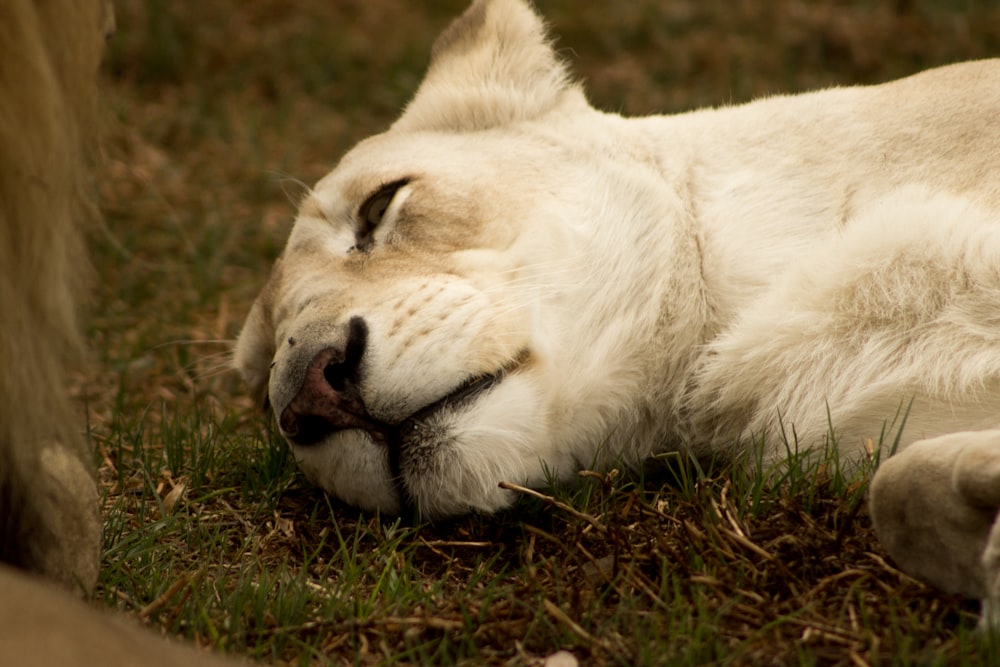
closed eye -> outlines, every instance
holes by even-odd
[[[359,208],[357,217],[358,221],[354,248],[363,252],[367,252],[371,249],[375,230],[383,221],[385,215],[399,190],[409,182],[410,178],[403,178],[381,186],[374,191]]]

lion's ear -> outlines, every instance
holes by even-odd
[[[392,129],[405,130],[476,131],[536,118],[563,104],[586,105],[581,89],[570,81],[566,67],[553,50],[541,20],[524,0],[475,0],[471,7],[445,30],[435,44],[429,69],[415,97]]]
[[[281,266],[280,257],[275,264],[271,277],[254,303],[236,342],[233,357],[233,366],[242,375],[248,386],[250,394],[258,407],[265,411],[268,409],[268,385],[273,358],[275,354],[275,332],[273,318],[273,297]]]

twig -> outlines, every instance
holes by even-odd
[[[491,542],[461,541],[439,540],[427,540],[420,536],[418,544],[428,549],[433,553],[445,559],[453,558],[453,554],[446,553],[442,548],[488,548],[495,545]]]
[[[870,572],[857,568],[851,568],[829,576],[822,579],[808,592],[808,597],[813,597],[821,590],[830,585],[838,582],[845,578],[854,577],[861,579],[870,576]]]
[[[191,574],[184,574],[177,580],[165,591],[154,600],[141,609],[138,613],[139,618],[145,619],[166,605],[169,600],[183,588],[191,583],[194,578]]]
[[[915,584],[922,587],[926,587],[926,584],[910,576],[889,564],[886,560],[876,553],[870,552],[865,552],[867,556],[885,570],[898,578],[911,584]]]
[[[857,652],[853,650],[849,650],[847,655],[852,663],[857,667],[870,667],[870,663],[864,660]]]
[[[606,650],[610,651],[612,647],[606,642],[593,636],[571,618],[559,607],[548,599],[543,599],[543,606],[545,610],[553,619],[567,627],[571,631],[582,639],[592,644],[597,645]]]
[[[461,630],[467,627],[463,621],[434,617],[394,617],[390,616],[379,619],[373,619],[371,624],[374,626],[390,627],[395,625],[409,627],[425,628],[444,631]]]
[[[769,561],[774,559],[774,556],[752,541],[744,535],[723,527],[722,529],[730,538],[734,542],[764,559]]]
[[[427,540],[420,537],[420,543],[424,546],[431,548],[456,547],[457,548],[489,548],[494,546],[494,543],[489,541],[470,541],[448,540]]]
[[[466,629],[466,625],[464,621],[436,617],[400,616],[388,616],[377,618],[353,619],[324,619],[309,621],[301,624],[262,629],[255,631],[256,636],[269,636],[321,630],[328,630],[336,632],[343,632],[376,628],[391,629],[402,627],[430,629],[441,631],[453,631]]]
[[[599,522],[596,517],[578,510],[568,505],[557,500],[553,497],[525,487],[509,482],[504,481],[499,483],[499,487],[506,490],[510,490],[536,498],[565,512],[577,518],[586,522],[601,533],[606,533],[609,529]]]

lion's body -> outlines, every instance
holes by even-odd
[[[89,161],[92,156],[98,66],[103,50],[109,8],[101,0],[59,3],[10,0],[0,6],[0,172],[0,357],[3,364],[0,386],[0,559],[48,575],[70,586],[92,587],[96,580],[100,534],[96,491],[82,440],[82,421],[68,394],[67,373],[78,362],[81,349],[78,314],[82,286],[87,285],[89,272],[84,252],[84,233],[95,214]]]
[[[0,363],[0,592],[0,665],[87,667],[98,664],[116,667],[129,665],[221,667],[231,663],[165,640],[124,620],[110,619],[66,592],[88,593],[97,581],[101,542],[99,499],[83,434],[85,423],[68,392],[68,370],[80,362],[82,343],[77,311],[90,273],[85,251],[85,231],[96,218],[91,162],[96,143],[97,74],[106,36],[113,26],[113,10],[107,0],[2,0],[0,8]]]
[[[246,322],[235,359],[254,390],[268,399],[303,469],[317,484],[350,503],[393,512],[411,504],[430,516],[500,508],[512,501],[501,480],[536,486],[586,467],[673,450],[728,456],[763,438],[769,462],[784,455],[788,446],[823,447],[832,433],[846,459],[867,456],[886,434],[907,444],[963,430],[987,441],[1000,422],[1000,99],[1000,60],[945,67],[881,86],[835,89],[680,115],[630,119],[593,110],[547,43],[540,21],[518,0],[479,1],[438,40],[430,69],[413,101],[389,131],[358,144],[304,201],[284,254]],[[967,575],[965,593],[981,591],[980,572]]]

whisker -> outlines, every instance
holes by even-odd
[[[236,343],[231,339],[176,339],[174,340],[166,341],[155,345],[149,348],[155,350],[173,346],[198,345],[204,344],[209,345],[225,345],[232,346]]]
[[[293,206],[298,207],[306,197],[313,193],[313,188],[303,181],[286,172],[275,171],[271,171],[270,174],[277,182],[288,200]]]

